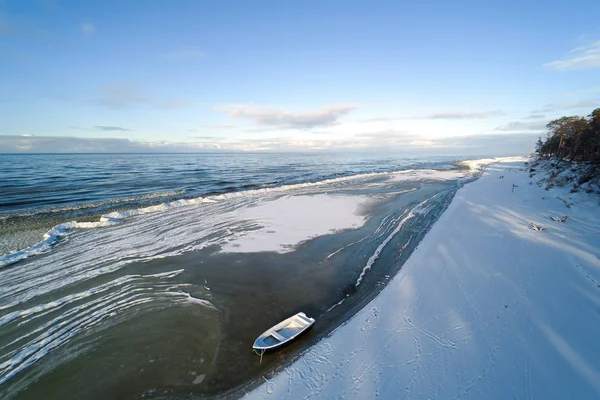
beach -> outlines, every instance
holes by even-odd
[[[481,178],[459,189],[451,203],[396,275],[376,298],[345,323],[305,352],[291,364],[264,376],[261,385],[245,395],[245,399],[371,398],[528,399],[597,398],[600,394],[600,309],[600,217],[597,194],[573,191],[568,187],[544,188],[541,177],[530,173],[525,159],[511,159],[487,166]],[[552,220],[565,216],[569,216],[564,222]],[[545,229],[536,231],[530,223]]]

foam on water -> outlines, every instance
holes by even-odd
[[[191,295],[178,289],[178,285],[170,283],[160,284],[151,280],[173,279],[184,270],[176,270],[163,273],[142,275],[143,274],[127,275],[90,289],[62,297],[54,301],[11,312],[0,318],[0,327],[13,323],[19,325],[30,324],[36,319],[66,307],[71,308],[23,335],[2,346],[0,350],[11,349],[0,357],[0,385],[12,378],[18,373],[47,355],[53,349],[64,344],[81,332],[99,324],[105,320],[111,318],[129,308],[159,300],[164,297],[181,301],[190,301]],[[214,305],[207,300],[192,298],[195,304],[214,309]]]
[[[59,224],[46,233],[43,240],[32,246],[0,257],[0,268],[5,267],[33,256],[47,252],[74,228],[87,229],[106,227],[118,223],[124,219],[140,215],[164,212],[184,207],[248,197],[261,197],[274,194],[346,183],[352,181],[377,177],[385,177],[394,182],[405,180],[426,179],[458,179],[466,175],[462,173],[453,171],[442,171],[423,169],[421,170],[406,170],[394,172],[376,172],[340,177],[314,182],[310,182],[263,188],[188,199],[182,199],[151,206],[128,210],[112,212],[102,216],[98,222],[79,222],[75,221]]]
[[[361,283],[366,273],[370,270],[377,259],[378,259],[381,252],[392,239],[402,228],[406,223],[417,215],[427,213],[428,209],[425,205],[437,196],[437,195],[420,203],[411,209],[406,213],[400,216],[400,219],[396,227],[384,240],[376,249],[367,262],[356,281],[355,287],[358,287]]]
[[[0,215],[0,221],[10,218],[21,217],[29,217],[41,214],[56,214],[68,211],[75,211],[101,207],[109,205],[114,205],[122,203],[129,203],[143,200],[147,200],[165,197],[170,197],[183,195],[187,192],[184,190],[175,190],[177,191],[160,192],[122,198],[111,199],[99,202],[79,204],[52,208],[43,208],[38,210],[27,212],[18,212],[7,215]]]
[[[108,219],[101,219],[100,221],[94,222],[79,222],[73,221],[59,224],[55,226],[46,233],[44,235],[43,240],[32,246],[22,250],[14,252],[4,256],[0,257],[0,268],[5,267],[9,265],[26,259],[32,256],[44,253],[48,251],[58,242],[67,235],[69,231],[75,228],[90,229],[101,227],[105,227],[115,223],[115,221]]]

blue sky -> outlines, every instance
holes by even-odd
[[[586,115],[600,105],[600,1],[453,1],[423,1],[414,3],[395,1],[115,1],[0,0],[0,152],[37,151],[129,151],[282,150],[415,151],[436,154],[529,152],[548,119],[564,115]]]

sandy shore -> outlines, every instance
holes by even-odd
[[[295,362],[275,376],[266,376],[267,382],[245,396],[249,399],[366,398],[499,398],[567,398],[588,399],[600,397],[600,290],[600,210],[597,197],[583,193],[569,193],[568,189],[554,188],[548,191],[538,186],[522,162],[513,160],[490,165],[480,179],[461,188],[450,205],[399,272],[380,295],[331,335],[312,347]],[[568,215],[567,222],[556,222],[550,218]],[[546,229],[532,230],[530,222]]]

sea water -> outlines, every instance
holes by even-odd
[[[260,380],[261,375],[285,362],[350,316],[386,284],[447,205],[458,188],[474,177],[471,172],[457,169],[456,158],[416,158],[330,154],[129,154],[121,155],[0,155],[0,396],[30,398],[173,396],[222,394]],[[302,340],[259,362],[250,351],[253,340],[271,325],[300,310],[317,319],[314,329]]]

